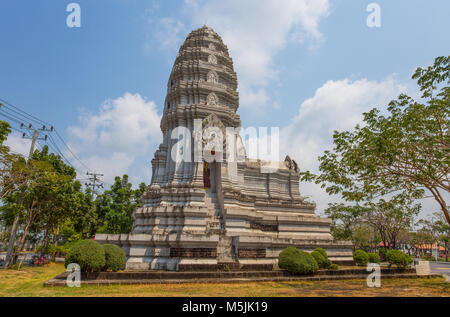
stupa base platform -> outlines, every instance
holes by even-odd
[[[185,234],[167,234],[161,235],[139,234],[130,234],[114,235],[100,234],[96,236],[96,241],[103,244],[108,243],[115,244],[124,249],[128,257],[126,267],[126,271],[139,271],[162,270],[186,272],[187,271],[270,271],[277,267],[279,253],[287,247],[294,246],[302,250],[310,252],[319,247],[325,249],[331,261],[339,265],[353,265],[351,242],[320,239],[305,239],[281,238],[274,236],[254,235],[229,236],[225,234]]]

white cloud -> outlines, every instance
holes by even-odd
[[[16,132],[12,132],[8,137],[4,144],[9,147],[10,147],[11,151],[22,155],[26,157],[28,157],[30,149],[31,144],[31,140],[22,138],[20,134]]]
[[[185,2],[189,12],[193,15],[193,20],[197,25],[205,23],[215,29],[222,37],[225,43],[229,48],[235,63],[240,82],[240,92],[242,99],[242,107],[260,107],[269,101],[267,94],[263,89],[273,80],[277,78],[277,71],[273,64],[273,57],[284,48],[288,42],[294,38],[316,45],[322,40],[322,35],[318,29],[319,22],[329,14],[330,5],[327,0],[283,0],[282,4],[277,0],[229,0],[225,1],[217,0],[212,1],[190,0]]]
[[[394,99],[402,92],[408,90],[407,85],[399,83],[394,76],[390,76],[380,81],[371,81],[367,79],[352,80],[348,79],[333,81],[328,81],[321,87],[317,89],[313,97],[306,100],[301,104],[297,116],[285,127],[280,131],[280,154],[288,154],[296,160],[303,171],[308,170],[318,172],[318,158],[326,149],[332,149],[332,137],[334,129],[340,131],[353,129],[358,123],[362,123],[362,113],[374,108],[384,109],[390,100]],[[331,197],[317,185],[309,183],[302,183],[300,188],[302,195],[309,196],[318,203],[318,210],[321,211],[326,208],[329,202],[336,201],[336,197]]]
[[[164,48],[171,49],[178,46],[182,42],[186,28],[182,22],[173,18],[164,17],[158,20],[158,26],[156,32],[156,36],[158,40]]]
[[[225,43],[229,47],[239,78],[241,102],[242,107],[261,107],[268,104],[270,100],[265,90],[267,85],[277,78],[278,74],[273,62],[274,57],[290,42],[296,42],[307,43],[311,46],[316,46],[324,39],[319,30],[319,22],[329,15],[330,5],[328,0],[283,0],[281,4],[279,0],[207,0],[185,0],[180,12],[174,12],[186,16],[186,23],[180,22],[179,18],[167,17],[160,19],[149,18],[153,23],[155,29],[151,30],[162,45],[177,50],[182,41],[181,34],[186,34],[192,29],[206,24],[214,28],[222,37]]]
[[[153,101],[148,101],[138,94],[126,93],[117,99],[105,101],[97,113],[90,113],[84,112],[80,115],[78,124],[68,128],[69,136],[69,145],[81,160],[92,169],[105,174],[105,180],[111,183],[114,177],[129,172],[137,158],[145,158],[148,166],[138,166],[143,169],[151,169],[150,162],[157,145],[161,142],[162,135],[159,127],[161,118]],[[148,171],[142,171],[141,176],[148,175]],[[138,179],[147,183],[150,179]]]

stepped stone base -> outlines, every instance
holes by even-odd
[[[327,252],[331,261],[341,265],[349,265],[353,264],[351,244],[347,242],[328,240],[309,240],[280,238],[261,235],[250,236],[246,235],[239,236],[239,241],[232,245],[233,237],[216,234],[212,235],[196,234],[150,235],[144,234],[112,235],[98,234],[95,240],[101,243],[113,243],[123,248],[128,256],[126,269],[130,271],[156,270],[187,271],[200,270],[198,271],[247,270],[257,268],[272,269],[277,266],[279,253],[284,249],[290,246],[295,246],[302,250],[310,252],[318,247],[324,248]]]

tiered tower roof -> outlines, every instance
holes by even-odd
[[[193,31],[189,34],[181,46],[167,84],[167,93],[165,101],[162,128],[168,120],[172,121],[181,115],[181,112],[189,111],[194,117],[202,119],[213,112],[228,126],[240,127],[240,119],[236,112],[239,106],[239,96],[237,91],[238,85],[237,76],[234,70],[232,59],[229,54],[227,46],[223,42],[220,36],[211,28],[207,26],[203,27]]]

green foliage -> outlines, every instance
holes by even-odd
[[[56,256],[64,257],[67,255],[71,248],[76,242],[68,242],[63,245],[55,246],[57,247],[52,247],[52,252],[54,252]],[[51,254],[53,253],[48,253]]]
[[[328,256],[325,250],[321,248],[316,248],[311,254],[317,263],[320,269],[321,268],[326,269],[330,268],[331,264],[331,262],[328,258]]]
[[[46,255],[50,255],[57,251],[57,249],[58,248],[52,245],[47,245],[45,246],[41,245],[36,248],[36,252],[38,253],[42,253]]]
[[[386,255],[386,259],[391,265],[393,264],[400,267],[405,268],[410,264],[413,262],[413,258],[405,253],[399,250],[389,250]]]
[[[1,120],[0,121],[0,145],[3,145],[3,143],[7,138],[9,134],[11,131],[11,127],[9,123],[5,121]],[[2,105],[0,102],[0,107],[1,109]]]
[[[317,248],[313,250],[316,251],[320,253],[324,258],[328,259],[328,256],[326,252],[323,248]]]
[[[313,251],[311,254],[317,263],[319,267],[319,268],[326,269],[330,267],[331,263],[331,261],[327,258],[324,257],[323,254],[317,251]]]
[[[105,266],[106,270],[110,270],[114,272],[121,270],[125,268],[126,256],[123,250],[119,247],[115,245],[111,244],[104,244],[103,246],[105,253]]]
[[[366,265],[368,262],[369,264],[369,256],[365,251],[361,250],[356,250],[353,255],[354,262],[359,265]]]
[[[288,247],[279,254],[278,263],[279,261],[279,267],[288,271],[293,274],[304,275],[312,274],[316,273],[318,269],[318,265],[311,254],[300,250],[294,247]]]
[[[380,258],[378,254],[374,253],[368,253],[369,258],[369,262],[372,263],[378,263],[380,262]]]
[[[327,151],[319,158],[320,164],[319,169],[321,174],[315,175],[308,171],[302,173],[302,181],[313,181],[322,186],[330,194],[340,194],[345,200],[353,202],[371,201],[376,197],[400,193],[413,199],[424,197],[426,189],[439,205],[445,216],[446,220],[450,225],[450,217],[445,197],[450,191],[448,180],[450,141],[450,56],[446,57],[442,56],[435,59],[434,64],[424,69],[418,68],[413,76],[423,94],[422,99],[416,100],[404,94],[389,103],[386,114],[376,108],[364,114],[364,124],[356,126],[353,131],[335,132],[333,138],[334,145],[333,150]]]
[[[381,259],[385,260],[386,258],[386,256],[388,249],[384,247],[382,247],[378,250],[381,257]]]
[[[0,177],[0,227],[10,227],[17,215],[19,218],[19,225],[22,229],[19,239],[17,252],[21,251],[27,239],[41,245],[40,251],[50,254],[64,254],[68,251],[61,246],[52,247],[56,245],[92,238],[97,232],[126,233],[130,232],[132,227],[132,214],[136,207],[140,206],[140,198],[148,187],[143,183],[136,189],[132,189],[127,176],[117,177],[110,190],[98,196],[95,201],[91,190],[87,189],[83,193],[81,183],[76,180],[76,170],[65,163],[59,156],[49,152],[49,148],[45,146],[40,150],[34,151],[28,162],[21,156],[10,153],[8,147],[1,145],[10,131],[9,126],[6,122],[0,121],[0,163],[2,170]],[[2,234],[0,238],[3,242],[9,236]]]
[[[102,245],[92,240],[81,240],[73,245],[67,255],[65,261],[65,267],[72,263],[77,263],[80,267],[81,271],[86,272],[93,272],[102,270],[105,266],[105,251]]]
[[[339,268],[339,266],[337,264],[333,263],[332,262],[329,268],[331,270],[338,270]]]
[[[141,205],[140,198],[147,189],[147,186],[142,182],[137,190],[132,190],[132,184],[128,182],[128,176],[124,174],[122,178],[118,177],[115,178],[115,183],[112,185],[110,190],[106,190],[103,194],[98,196],[96,202],[97,213],[104,221],[102,226],[98,231],[102,233],[118,234],[131,232],[133,222],[132,215],[135,209]]]

